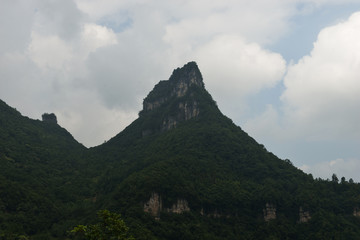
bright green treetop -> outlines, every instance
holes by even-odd
[[[127,233],[129,229],[121,218],[121,214],[114,213],[107,210],[102,210],[98,212],[99,222],[93,225],[86,225],[88,226],[80,225],[76,226],[70,233],[75,233],[77,237],[81,239],[96,240],[134,240],[134,238]]]

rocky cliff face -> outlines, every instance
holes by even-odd
[[[181,214],[181,213],[190,211],[187,200],[183,199],[177,199],[177,201],[173,204],[171,208],[163,208],[162,200],[160,195],[159,194],[154,192],[155,193],[152,193],[150,198],[144,205],[144,212],[148,212],[149,213],[158,220],[160,219],[160,213],[163,211],[171,213]]]
[[[165,98],[159,98],[159,99],[151,101],[147,101],[146,98],[143,103],[143,111],[150,111],[155,109],[159,107],[165,102],[166,102],[167,99]]]
[[[299,222],[301,223],[305,223],[311,220],[311,216],[309,211],[305,211],[301,208],[303,207],[300,207],[299,212]]]
[[[44,113],[42,116],[42,120],[43,122],[47,122],[57,124],[57,118],[55,114],[53,113]]]
[[[358,217],[360,217],[360,208],[356,207],[355,207],[353,211],[353,216]]]
[[[162,203],[160,195],[157,193],[152,193],[150,198],[149,201],[144,204],[144,212],[148,212],[149,213],[154,217],[157,219],[159,219],[160,215],[160,211],[162,210]]]
[[[275,205],[268,203],[266,203],[266,205],[264,209],[263,208],[264,219],[265,221],[269,221],[275,219],[276,219],[276,209]]]
[[[191,102],[179,102],[177,110],[177,114],[168,116],[163,119],[163,124],[162,122],[161,130],[168,130],[175,127],[178,123],[179,122],[186,121],[199,115],[200,111],[198,104],[195,100]]]
[[[201,88],[204,88],[203,78],[197,65],[195,62],[190,62],[183,66],[185,67],[175,69],[172,74],[169,80],[161,81],[157,84],[144,100],[143,105],[143,111],[150,111],[155,109],[159,107],[173,97],[179,98],[185,96],[188,92],[189,89],[193,86],[197,86]]]
[[[167,212],[175,213],[180,214],[184,212],[186,212],[190,211],[190,208],[189,208],[187,200],[183,199],[177,199],[177,202],[173,204],[171,208],[166,209]]]
[[[158,130],[163,131],[176,127],[179,122],[186,121],[198,116],[200,113],[199,103],[197,102],[191,89],[198,88],[204,89],[204,85],[202,76],[195,62],[190,62],[183,67],[174,70],[169,80],[159,82],[143,101],[143,109],[140,114],[150,114],[161,107],[166,107],[168,111],[163,117],[162,122],[157,126]],[[154,131],[145,130],[143,135],[146,135]]]

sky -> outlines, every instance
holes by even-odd
[[[360,0],[172,0],[1,0],[0,15],[0,99],[30,118],[39,119],[43,113],[55,113],[59,124],[66,129],[80,142],[89,147],[98,145],[114,136],[136,119],[142,107],[142,101],[158,81],[168,79],[175,68],[180,67],[190,61],[196,61],[203,75],[205,86],[218,104],[219,108],[239,126],[278,157],[291,160],[295,166],[316,177],[331,178],[332,174],[360,182]]]

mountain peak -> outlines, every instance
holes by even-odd
[[[199,87],[204,89],[204,85],[202,75],[196,63],[194,62],[189,62],[182,67],[175,69],[169,79],[170,80],[164,80],[159,82],[144,100],[143,105],[143,111],[145,112],[150,111],[157,108],[170,99],[174,97],[180,98],[187,94],[190,87],[195,86]]]
[[[151,127],[147,127],[142,135],[146,135],[148,133],[160,130],[161,131],[168,130],[177,126],[181,122],[189,120],[198,116],[202,110],[201,109],[201,104],[207,104],[210,99],[213,102],[211,98],[204,98],[203,94],[207,93],[204,86],[202,75],[196,63],[194,62],[189,62],[182,67],[175,69],[169,79],[160,81],[146,97],[143,102],[143,109],[140,113],[140,117],[142,116],[149,120]]]
[[[202,75],[196,63],[197,62],[190,62],[186,64],[181,68],[178,68],[174,70],[169,80],[173,82],[180,83],[180,85],[184,85],[185,84],[189,86],[192,84],[194,84],[204,89],[204,85]]]

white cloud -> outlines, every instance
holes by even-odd
[[[48,88],[49,86],[42,82],[41,72],[33,62],[25,55],[17,52],[15,53],[7,53],[3,55],[0,55],[0,83],[1,81],[0,93],[2,100],[9,101],[24,114],[28,115],[38,108],[43,102],[42,98],[47,97],[43,94],[43,90]]]
[[[360,132],[360,126],[358,122],[360,115],[359,105],[360,99],[360,34],[359,30],[360,26],[360,13],[355,13],[345,22],[340,23],[334,26],[326,28],[321,31],[310,55],[303,58],[296,64],[290,66],[284,81],[286,89],[282,96],[282,100],[286,107],[286,114],[291,122],[304,134],[314,139],[323,138],[329,139],[330,138],[335,139],[339,137],[350,137],[358,139]]]
[[[255,133],[263,139],[269,138],[269,132],[264,130],[268,128],[269,122],[262,119],[271,112],[273,117],[281,120],[274,122],[274,127],[279,131],[277,135],[285,139],[296,138],[304,138],[310,141],[335,141],[341,139],[345,141],[359,141],[360,129],[358,122],[360,115],[359,105],[360,99],[360,31],[360,12],[352,15],[348,20],[322,30],[319,34],[310,55],[304,57],[297,63],[289,66],[284,81],[285,89],[281,97],[283,104],[282,108],[266,110],[265,114],[247,121],[246,126],[250,133]]]
[[[100,49],[89,56],[87,63],[89,74],[89,80],[98,93],[99,96],[105,105],[109,108],[116,108],[129,110],[133,109],[140,110],[140,104],[142,99],[147,94],[144,89],[151,90],[151,83],[158,70],[151,60],[151,58],[142,58],[141,51],[137,51],[124,45],[114,45]]]
[[[68,93],[66,98],[61,97],[62,104],[57,106],[54,110],[58,119],[58,123],[65,128],[78,139],[77,140],[87,146],[95,146],[104,142],[113,137],[123,129],[137,117],[137,111],[125,111],[117,109],[112,109],[106,108],[98,98],[97,94],[93,92],[89,92],[87,89],[83,90],[79,89]]]
[[[95,51],[97,48],[109,45],[118,44],[117,37],[114,32],[106,27],[91,23],[89,23],[84,25],[84,28],[82,34],[82,38],[80,39],[81,43],[85,44],[88,51],[88,52]]]
[[[246,121],[244,128],[248,133],[267,146],[271,146],[270,151],[284,158],[290,158],[296,165],[301,166],[304,171],[311,173],[316,177],[331,178],[332,173],[336,173],[339,177],[344,176],[355,179],[358,174],[359,159],[360,127],[358,123],[360,116],[360,41],[360,13],[355,13],[347,20],[323,29],[319,34],[310,55],[304,57],[297,63],[289,65],[284,81],[285,89],[281,97],[282,106],[269,105],[264,113]],[[325,161],[335,156],[340,158],[332,161]]]
[[[29,44],[27,53],[32,60],[41,68],[44,69],[48,68],[68,71],[73,67],[75,62],[79,63],[83,61],[88,57],[89,53],[96,51],[98,48],[117,43],[117,38],[115,34],[111,29],[92,23],[81,23],[82,27],[77,30],[77,38],[69,41],[60,37],[61,34],[54,34],[53,31],[48,32],[44,31],[37,31],[39,26],[35,27],[31,35],[31,41]],[[63,16],[64,19],[67,16]]]
[[[359,1],[355,0],[298,0],[299,3],[303,3],[312,4],[316,6],[320,6],[326,4],[341,4],[352,3],[356,3]]]
[[[243,126],[246,132],[249,132],[254,138],[262,141],[263,142],[269,142],[282,141],[286,138],[288,138],[289,132],[285,133],[282,127],[281,122],[281,117],[278,112],[276,108],[272,105],[268,104],[265,111],[262,114],[251,119],[248,119]]]
[[[36,16],[33,27],[32,25],[33,30],[42,35],[56,35],[62,39],[69,41],[77,37],[81,30],[84,19],[83,13],[79,10],[73,0],[64,0],[60,1],[54,0],[50,0],[44,1],[38,0],[34,3],[33,7],[36,12]]]
[[[201,1],[183,1],[183,4],[177,4],[174,20],[166,25],[166,34],[163,39],[176,48],[181,48],[187,50],[191,50],[192,47],[201,45],[209,41],[219,35],[233,34],[242,36],[248,41],[263,44],[267,44],[277,40],[281,36],[288,31],[289,24],[286,20],[295,12],[295,4],[288,2],[278,0],[270,1],[257,0],[251,1],[234,1],[230,0],[224,1],[214,1],[210,2],[203,0]]]
[[[133,5],[137,5],[142,3],[140,2],[146,2],[142,0],[124,0],[120,1],[116,0],[75,0],[76,3],[78,7],[81,11],[85,13],[91,18],[98,20],[105,16],[111,15],[119,11],[119,10],[128,8]]]
[[[53,35],[54,36],[41,36],[34,32],[32,35],[32,40],[30,44],[28,49],[28,53],[31,58],[38,66],[40,68],[47,69],[45,68],[59,69],[63,68],[66,63],[71,60],[72,56],[72,51],[71,47],[64,41],[57,36]]]
[[[240,96],[244,96],[255,93],[264,88],[272,87],[280,81],[286,69],[286,63],[280,54],[274,53],[262,48],[258,43],[247,43],[243,38],[235,36],[221,36],[214,39],[214,40],[198,48],[194,54],[194,58],[198,59],[203,71],[206,75],[207,84],[212,87],[215,91],[226,91],[230,90],[230,94]]]
[[[220,107],[227,114],[231,115],[230,111],[234,106],[237,112],[246,109],[246,97],[252,94],[258,93],[260,90],[273,87],[281,80],[286,69],[286,62],[279,54],[271,52],[261,47],[259,44],[246,42],[243,38],[236,36],[223,35],[215,38],[211,41],[195,50],[193,58],[198,62],[203,74],[207,88],[218,102]]]
[[[1,1],[0,14],[0,55],[9,52],[16,51],[21,52],[27,48],[27,45],[30,41],[31,29],[35,13],[33,5],[33,1],[29,0],[29,1]]]

